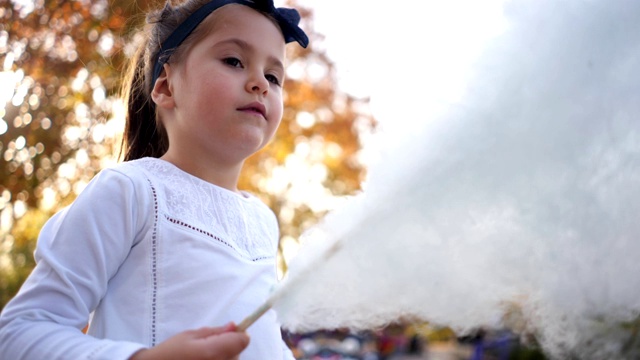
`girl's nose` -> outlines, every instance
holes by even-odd
[[[246,88],[248,92],[252,92],[266,94],[269,88],[269,83],[262,72],[258,73],[254,73],[247,81]]]

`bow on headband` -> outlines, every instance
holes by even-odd
[[[296,41],[303,47],[306,48],[309,42],[308,38],[304,32],[298,25],[300,21],[300,16],[297,10],[288,8],[276,8],[272,0],[213,0],[198,9],[176,28],[161,45],[160,50],[155,59],[152,86],[160,75],[164,65],[168,60],[170,53],[181,44],[196,27],[210,14],[217,9],[225,5],[234,3],[245,5],[270,15],[276,20],[285,38],[285,43]]]

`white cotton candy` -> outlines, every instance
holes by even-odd
[[[640,356],[623,348],[634,334],[621,324],[640,320],[640,2],[620,0],[528,1],[505,3],[506,31],[488,43],[479,59],[472,64],[464,96],[435,118],[421,119],[416,111],[416,131],[402,141],[386,144],[379,161],[372,166],[362,194],[353,197],[303,237],[303,246],[291,265],[287,280],[303,275],[302,281],[292,284],[274,306],[284,326],[295,331],[343,327],[358,329],[374,328],[402,318],[423,320],[464,332],[481,326],[509,328],[521,334],[534,334],[549,356],[560,359],[571,355],[582,359],[631,358]],[[315,260],[332,241],[340,241],[340,249],[328,259]],[[420,66],[415,58],[407,66]]]

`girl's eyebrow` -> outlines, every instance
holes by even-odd
[[[234,44],[235,45],[246,51],[253,52],[255,51],[255,48],[250,44],[243,40],[236,38],[231,38],[229,39],[223,40],[217,43],[216,45]],[[273,56],[268,56],[268,60],[276,66],[280,71],[284,71],[284,66],[281,60]]]

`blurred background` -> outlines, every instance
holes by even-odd
[[[34,266],[33,253],[40,228],[51,215],[71,202],[97,172],[118,162],[122,131],[124,127],[124,107],[119,97],[122,73],[139,40],[135,32],[143,22],[147,9],[161,5],[159,1],[145,0],[0,0],[0,189],[0,308],[13,297]],[[309,48],[289,47],[284,118],[273,143],[247,161],[240,187],[259,195],[276,213],[280,226],[279,272],[284,276],[290,259],[297,253],[299,236],[347,197],[357,194],[366,176],[367,163],[371,157],[366,145],[379,128],[366,90],[369,83],[359,83],[329,57],[331,42],[315,29],[314,18],[316,2],[308,0],[303,3],[280,2],[298,7],[303,17],[303,25],[312,42]],[[400,320],[388,327],[355,334],[345,329],[330,329],[304,334],[284,334],[298,359],[505,359],[509,358],[542,359],[533,341],[528,348],[508,332],[492,330],[458,336],[450,329]],[[362,37],[351,45],[366,44],[375,40]],[[334,50],[346,62],[349,54]],[[351,63],[342,68],[351,70],[355,65]],[[325,4],[321,14],[330,14]],[[386,74],[375,73],[373,81]],[[323,20],[326,25],[331,22],[328,15]]]
[[[138,41],[135,32],[144,21],[144,15],[149,8],[159,6],[159,1],[4,1],[0,2],[0,60],[2,64],[0,75],[0,150],[2,154],[0,190],[1,233],[0,260],[2,304],[10,298],[33,266],[31,253],[40,227],[50,215],[71,202],[97,172],[118,162],[124,119],[124,107],[119,97],[122,72]],[[273,143],[248,161],[240,186],[259,195],[277,214],[281,227],[280,272],[286,272],[288,259],[295,253],[297,237],[343,197],[357,192],[365,173],[361,152],[363,139],[375,130],[375,121],[370,113],[366,99],[353,97],[337,90],[334,65],[324,53],[311,46],[307,49],[291,46],[285,88],[285,109],[283,121]],[[313,43],[322,35],[313,32],[312,9],[301,8],[305,26]]]

